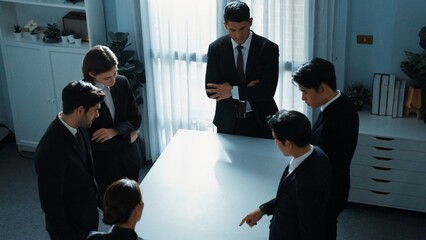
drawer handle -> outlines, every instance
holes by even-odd
[[[373,147],[379,150],[388,151],[394,150],[392,148],[378,147]]]
[[[376,194],[387,195],[391,193],[378,191],[370,190],[372,192]]]
[[[382,160],[387,161],[392,160],[392,158],[388,158],[382,157],[373,156],[374,158],[378,160]]]
[[[378,182],[387,183],[392,182],[388,180],[376,179],[372,178],[372,180]]]
[[[389,141],[393,141],[395,139],[390,138],[380,137],[374,137],[379,140]]]
[[[383,170],[387,171],[393,169],[391,168],[377,167],[373,166],[375,167],[372,167],[378,170]]]

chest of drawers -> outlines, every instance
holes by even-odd
[[[417,120],[413,118],[400,118],[394,119],[389,117],[379,116],[373,116],[368,113],[360,112],[360,127],[358,143],[351,165],[351,189],[348,201],[425,212],[426,212],[426,124],[422,121]]]

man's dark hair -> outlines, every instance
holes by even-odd
[[[63,112],[65,114],[71,114],[77,107],[83,106],[85,113],[92,107],[99,103],[103,101],[105,94],[102,90],[92,85],[91,83],[80,80],[81,81],[74,81],[66,85],[62,92]]]
[[[250,10],[246,3],[239,1],[233,1],[229,3],[225,6],[224,13],[224,20],[225,22],[229,21],[236,22],[248,21],[250,18]]]
[[[307,117],[303,114],[297,111],[278,110],[275,114],[268,117],[268,123],[271,129],[274,133],[276,139],[277,139],[283,143],[287,140],[294,142],[298,147],[303,147],[309,144],[312,132],[310,122]]]
[[[322,83],[327,84],[331,89],[336,90],[336,78],[335,71],[334,67],[332,63],[326,60],[319,58],[314,58],[308,62],[304,64],[297,70],[295,72],[292,77],[292,81],[298,85],[311,89],[312,88],[318,90],[321,84]]]

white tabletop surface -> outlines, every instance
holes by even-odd
[[[264,216],[257,225],[251,228],[246,225],[239,227],[239,223],[246,214],[254,210],[261,204],[275,197],[278,183],[283,172],[290,159],[283,156],[276,146],[273,140],[186,130],[179,130],[144,179],[141,184],[145,206],[141,220],[136,227],[137,234],[145,240],[164,240],[168,239],[179,240],[207,240],[211,239],[220,240],[251,240],[268,239],[270,216]]]

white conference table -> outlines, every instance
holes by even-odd
[[[189,130],[179,130],[143,180],[141,184],[145,206],[141,220],[136,227],[136,233],[145,240],[210,240],[251,240],[268,239],[270,216],[264,216],[257,225],[251,228],[246,225],[238,226],[244,216],[275,196],[279,181],[284,170],[290,159],[282,155],[273,140]]]

